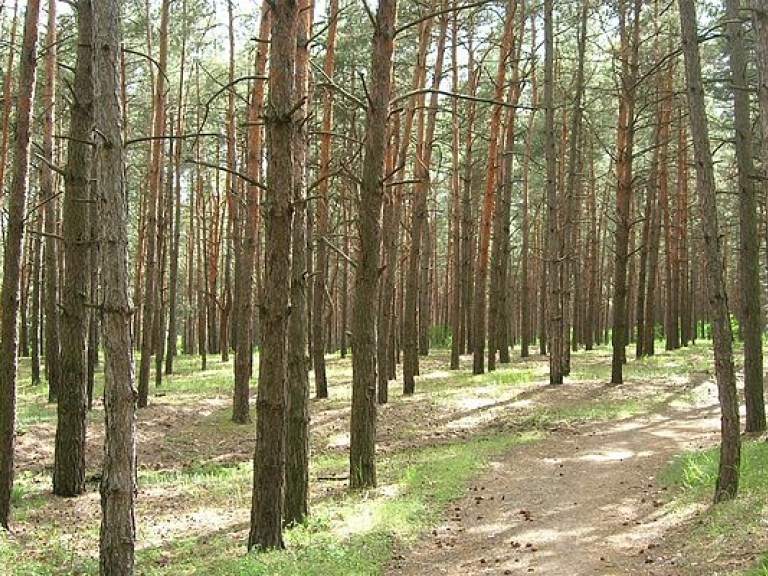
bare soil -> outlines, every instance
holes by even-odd
[[[462,499],[454,503],[441,522],[417,547],[396,557],[387,573],[391,576],[510,574],[585,575],[697,575],[718,573],[701,558],[686,557],[679,551],[686,526],[700,510],[680,510],[670,504],[669,489],[658,482],[658,475],[677,454],[716,443],[720,420],[713,382],[701,380],[682,387],[701,399],[694,406],[665,401],[655,413],[611,423],[591,424],[553,431],[544,441],[516,447],[492,463],[490,469],[475,481]],[[681,392],[680,383],[658,382],[642,385],[634,383],[611,389],[613,394],[663,394]],[[564,403],[584,402],[587,391],[565,387],[541,391]]]

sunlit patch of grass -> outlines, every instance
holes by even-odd
[[[0,533],[0,574],[16,576],[53,576],[76,575],[93,575],[98,574],[98,560],[94,558],[84,557],[68,547],[61,539],[55,528],[51,528],[46,534],[42,534],[35,546],[35,554],[30,554],[27,548],[18,542],[11,539],[4,533]],[[11,571],[5,572],[5,568]]]
[[[30,513],[43,507],[45,503],[44,491],[50,490],[51,484],[51,479],[49,475],[35,472],[18,472],[15,477],[11,497],[11,503],[13,510],[13,516],[15,521],[24,521]]]
[[[555,427],[568,426],[600,421],[613,421],[620,420],[648,412],[651,406],[649,401],[636,399],[624,399],[615,401],[604,401],[582,405],[574,405],[536,410],[525,416],[518,422],[523,428],[544,429]]]
[[[697,548],[706,549],[710,558],[727,558],[736,551],[755,549],[755,535],[763,532],[768,510],[768,470],[765,465],[768,455],[768,445],[763,441],[743,442],[739,495],[737,499],[709,507],[703,513],[698,524],[692,526],[689,539]],[[687,453],[676,459],[662,475],[662,480],[666,485],[677,488],[676,503],[679,507],[694,504],[706,505],[711,502],[716,481],[719,458],[719,446],[705,450]],[[761,561],[753,570],[746,572],[748,576],[768,575],[768,558]]]
[[[196,463],[189,467],[181,470],[140,470],[138,476],[139,485],[146,489],[154,489],[166,487],[182,491],[191,498],[203,496],[210,502],[216,499],[238,497],[246,493],[250,488],[250,480],[252,472],[252,465],[248,462],[234,464]]]
[[[743,573],[743,576],[768,576],[768,556],[763,556],[759,562],[758,565],[747,571]]]
[[[711,342],[704,341],[673,351],[664,351],[664,341],[657,341],[655,347],[656,352],[653,356],[649,356],[638,359],[633,358],[634,346],[627,346],[628,361],[624,367],[624,380],[648,380],[677,376],[684,380],[694,373],[710,370],[712,366],[712,355]],[[611,375],[611,365],[605,360],[611,356],[611,347],[602,347],[591,352],[579,352],[573,355],[589,361],[576,363],[570,377],[578,381],[586,381],[609,382]]]
[[[40,385],[33,386],[26,378],[19,383],[18,392],[20,400],[18,403],[17,416],[17,429],[22,432],[26,431],[30,426],[43,423],[55,422],[57,413],[56,404],[48,403],[48,386]]]
[[[512,367],[500,369],[490,373],[475,375],[467,373],[438,372],[436,376],[431,373],[426,374],[417,380],[417,393],[423,393],[438,397],[463,396],[503,397],[511,390],[527,384],[532,384],[541,378],[537,370],[527,367]]]
[[[347,453],[335,453],[325,452],[313,457],[311,464],[311,472],[314,477],[340,477],[347,471],[349,460]]]
[[[235,465],[227,464],[210,464],[194,463],[193,465],[183,470],[152,471],[148,470],[139,472],[139,480],[152,484],[173,484],[177,483],[188,484],[215,484],[231,482],[246,472],[247,463],[240,463]]]

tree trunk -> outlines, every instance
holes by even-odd
[[[388,403],[389,382],[395,375],[395,344],[394,333],[396,329],[395,300],[395,279],[399,253],[399,225],[403,205],[400,186],[388,186],[385,192],[383,213],[382,244],[384,252],[385,268],[382,274],[377,322],[378,326],[377,359],[378,368],[377,381],[377,399],[380,404]],[[386,173],[392,173],[400,147],[399,137],[400,133],[400,114],[396,114],[392,122],[390,151],[387,157]]]
[[[529,349],[533,333],[530,272],[531,266],[531,259],[530,238],[531,234],[529,182],[532,142],[534,133],[535,109],[538,103],[538,87],[536,77],[535,60],[530,71],[532,92],[531,101],[534,108],[529,114],[526,139],[526,152],[523,162],[523,168],[521,210],[521,249],[520,260],[521,264],[520,287],[520,324],[521,358],[529,357]],[[535,28],[532,26],[533,41],[535,44]]]
[[[87,397],[86,388],[89,312],[91,275],[89,254],[92,244],[90,218],[91,141],[93,134],[94,112],[93,108],[94,84],[92,57],[93,28],[91,0],[79,0],[77,7],[78,39],[70,129],[63,209],[63,227],[65,266],[63,293],[62,330],[62,384],[59,397],[53,480],[53,492],[60,496],[74,496],[85,492],[85,454]]]
[[[136,490],[136,391],[134,384],[131,332],[132,305],[129,296],[128,239],[128,219],[126,197],[124,152],[119,93],[120,79],[121,27],[120,2],[113,0],[101,0],[93,4],[95,51],[96,92],[94,101],[96,137],[95,155],[96,163],[96,201],[99,213],[101,249],[102,299],[103,339],[105,359],[104,375],[105,425],[106,432],[101,487],[100,574],[104,576],[121,576],[133,573],[134,565],[135,522],[134,505]]]
[[[763,171],[761,175],[764,179],[768,174],[768,0],[756,0],[754,4],[756,9],[752,12],[756,38],[755,43],[755,49],[756,65],[758,74],[757,97],[760,112],[759,116],[761,129],[761,154]],[[765,209],[766,226],[768,226],[768,209]],[[768,187],[764,192],[768,195]],[[695,291],[691,290],[691,294],[695,294]],[[692,333],[695,335],[695,328]],[[768,235],[766,241],[768,242]]]
[[[582,105],[585,79],[584,74],[589,4],[586,0],[582,2],[578,40],[578,59],[573,98],[573,108],[569,129],[570,147],[569,145],[565,182],[565,200],[564,229],[560,239],[562,270],[561,284],[563,288],[562,301],[562,357],[561,361],[563,376],[571,373],[571,343],[572,335],[576,335],[574,310],[578,301],[574,296],[575,292],[580,294],[583,290],[575,290],[578,274],[577,242],[580,217],[580,202],[576,202],[581,184],[579,174],[583,110]],[[574,350],[577,349],[577,341],[573,338]]]
[[[243,242],[235,263],[235,287],[233,304],[235,315],[235,362],[234,371],[235,381],[233,399],[233,421],[237,423],[246,423],[250,420],[249,399],[250,393],[249,384],[252,373],[254,338],[252,317],[254,284],[254,269],[258,242],[261,193],[258,183],[262,175],[263,135],[260,119],[263,113],[265,82],[261,78],[265,73],[267,61],[267,41],[270,31],[270,12],[266,0],[261,7],[259,38],[255,61],[255,79],[252,86],[248,114],[248,142],[246,166],[250,181],[246,183],[246,204]]]
[[[460,139],[460,121],[458,103],[458,99],[454,98],[452,102],[451,119],[451,148],[453,169],[451,175],[451,252],[450,257],[453,268],[451,291],[451,353],[450,366],[451,370],[458,370],[460,366],[461,342],[461,280],[462,276],[460,264],[461,254],[461,184],[459,167]],[[459,19],[458,12],[454,12],[452,23],[451,65],[452,91],[458,93],[460,88],[459,79],[459,64],[458,53],[459,33]],[[453,5],[457,7],[457,0],[453,0]]]
[[[507,115],[502,150],[500,154],[501,174],[497,188],[498,201],[493,223],[493,243],[491,259],[492,264],[489,301],[488,346],[488,371],[495,370],[496,364],[496,353],[499,352],[499,360],[503,363],[509,363],[508,324],[508,308],[510,243],[510,227],[513,177],[513,151],[515,139],[516,115],[516,108],[522,88],[519,69],[520,65],[520,40],[514,48],[512,85],[509,90]]]
[[[626,6],[626,0],[622,0],[619,11],[621,42],[620,54],[621,74],[621,83],[618,124],[616,169],[617,175],[615,249],[614,274],[613,321],[612,342],[613,346],[611,380],[611,384],[621,384],[623,380],[623,365],[626,360],[626,346],[628,342],[627,309],[628,286],[627,271],[630,257],[629,246],[631,227],[631,213],[633,190],[633,161],[636,85],[638,76],[637,67],[641,2],[637,0],[630,6]],[[631,6],[633,14],[631,23],[627,22]]]
[[[40,195],[44,205],[45,236],[44,241],[44,261],[45,271],[44,294],[44,346],[46,374],[49,386],[48,397],[49,402],[57,402],[62,380],[59,325],[59,270],[57,252],[57,229],[58,203],[52,166],[54,161],[53,136],[56,120],[55,116],[57,64],[56,3],[49,1],[46,39],[45,70],[43,93],[44,118],[43,125],[43,162],[40,169]]]
[[[289,291],[285,289],[291,282],[291,224],[293,212],[294,174],[293,147],[296,127],[294,77],[299,6],[295,0],[279,0],[272,5],[272,28],[270,54],[269,101],[266,119],[268,156],[267,185],[265,200],[265,250],[266,264],[261,309],[263,333],[259,374],[257,408],[257,434],[254,461],[253,492],[248,549],[274,549],[284,547],[282,531],[284,494],[286,413],[287,337],[289,318]]]
[[[15,0],[8,49],[8,57],[5,70],[3,97],[2,140],[0,143],[0,186],[4,189],[5,183],[6,167],[8,166],[7,159],[9,148],[9,140],[12,129],[11,124],[11,117],[13,109],[14,65],[14,60],[17,53],[17,48],[16,44],[18,23],[18,9],[19,1]],[[4,206],[5,198],[0,197],[0,207]]]
[[[738,174],[740,236],[739,262],[741,297],[741,330],[744,343],[744,381],[746,408],[745,432],[763,432],[766,428],[766,420],[763,384],[762,317],[760,298],[759,243],[757,220],[758,209],[754,181],[754,168],[752,154],[752,129],[750,115],[750,100],[747,75],[747,56],[744,44],[744,31],[740,16],[740,0],[725,0],[726,28],[731,74],[731,88],[734,100],[734,118],[735,146]]]
[[[472,319],[473,309],[473,271],[475,240],[474,232],[473,201],[473,171],[474,143],[476,136],[474,132],[477,107],[475,101],[469,101],[467,105],[465,125],[466,124],[463,162],[461,167],[463,188],[461,198],[461,294],[462,328],[460,334],[460,353],[464,353],[473,349]],[[480,72],[475,62],[474,40],[471,26],[467,31],[466,48],[468,54],[467,89],[470,95],[475,96],[478,90]]]
[[[322,131],[320,147],[320,168],[318,176],[317,226],[316,233],[316,260],[313,292],[312,313],[312,348],[315,383],[315,397],[320,398],[328,398],[328,388],[325,362],[326,342],[324,336],[328,262],[329,206],[330,175],[334,98],[334,91],[327,87],[324,93]],[[335,58],[339,8],[339,0],[330,1],[328,17],[329,21],[326,42],[323,68],[326,78],[333,78],[335,67]]]
[[[368,90],[369,98],[366,121],[366,131],[358,221],[359,243],[352,314],[353,364],[352,401],[350,429],[350,488],[358,489],[376,486],[375,442],[376,438],[376,308],[370,304],[377,300],[380,255],[381,217],[383,194],[383,175],[387,149],[387,122],[391,84],[391,72],[397,4],[397,0],[380,0],[376,13],[371,50],[371,63]]]
[[[688,205],[689,189],[689,154],[688,147],[684,145],[678,145],[679,149],[678,153],[679,157],[678,163],[680,167],[679,173],[680,183],[678,187],[678,226],[679,234],[678,257],[680,296],[680,342],[682,346],[688,346],[692,337],[692,330],[689,247],[689,209]],[[678,111],[678,142],[687,142],[687,134],[686,125]]]
[[[694,0],[679,0],[683,52],[691,131],[694,147],[701,232],[703,237],[708,272],[707,276],[709,301],[713,324],[714,359],[721,413],[721,441],[719,467],[714,497],[715,503],[735,498],[738,491],[741,442],[740,434],[738,400],[735,379],[732,346],[732,336],[721,248],[719,239],[714,172],[709,136],[698,43],[696,13]]]
[[[499,170],[497,153],[500,136],[502,105],[494,104],[490,124],[490,138],[482,215],[480,223],[479,253],[476,260],[475,271],[475,285],[473,307],[473,374],[480,374],[484,372],[484,356],[486,341],[486,311],[487,303],[486,290],[491,230],[495,205],[496,184]],[[502,101],[504,93],[507,66],[512,54],[514,30],[514,17],[517,7],[515,0],[510,0],[506,6],[504,29],[494,87],[494,99],[497,103]]]
[[[179,280],[181,230],[182,180],[181,176],[182,166],[183,138],[185,130],[185,114],[186,110],[185,87],[187,82],[186,73],[186,37],[189,29],[186,24],[187,10],[187,2],[183,0],[181,10],[182,21],[181,60],[179,67],[179,83],[178,90],[179,112],[176,127],[176,134],[180,138],[174,149],[173,166],[174,166],[173,177],[174,185],[172,228],[169,280],[169,293],[168,302],[169,306],[167,339],[165,363],[165,374],[169,375],[173,373],[173,363],[177,353],[178,327],[178,301],[182,292]],[[192,272],[188,270],[190,277]]]
[[[7,220],[3,260],[2,284],[0,288],[0,307],[2,314],[0,321],[0,526],[9,530],[11,498],[14,475],[15,420],[17,369],[19,292],[20,286],[21,252],[23,243],[25,210],[29,181],[31,126],[35,84],[36,50],[40,0],[27,0],[20,61],[16,123],[14,133],[14,154],[11,169],[11,183],[7,198]]]
[[[546,217],[547,237],[547,300],[549,356],[549,382],[554,385],[563,383],[562,358],[564,345],[562,325],[563,319],[563,311],[561,295],[561,280],[562,268],[559,257],[560,245],[559,203],[557,190],[554,109],[554,59],[553,4],[552,0],[546,0],[544,8],[544,38],[545,49],[544,92],[543,103],[545,114],[546,195],[547,213]]]
[[[309,64],[309,44],[312,33],[314,6],[313,0],[301,0],[297,44],[294,87],[294,101],[304,103],[295,113],[296,131],[293,144],[294,179],[293,192],[292,254],[290,288],[290,312],[288,330],[288,396],[286,446],[285,495],[285,525],[302,523],[309,513],[309,389],[307,347],[308,329],[306,284],[307,270],[306,220],[307,210],[306,187],[309,142],[306,127],[310,75]]]
[[[90,289],[89,294],[92,302],[99,302],[102,291],[100,287],[99,258],[99,244],[98,221],[96,204],[91,201],[88,214],[90,225],[89,238],[91,239],[88,256],[89,277]],[[93,312],[89,314],[88,337],[88,348],[86,384],[87,392],[87,406],[90,411],[93,406],[93,395],[95,383],[95,376],[96,368],[99,362],[100,332],[101,323],[98,314]],[[95,199],[95,188],[94,169],[95,163],[92,158],[91,173],[89,187],[90,198]],[[90,4],[92,14],[92,0]]]
[[[138,408],[146,407],[148,403],[149,383],[154,342],[152,336],[155,318],[155,309],[158,273],[157,236],[158,232],[157,217],[161,201],[161,192],[163,188],[163,169],[162,165],[165,147],[165,141],[161,138],[165,133],[166,105],[166,92],[165,87],[169,37],[168,27],[170,0],[163,0],[161,11],[158,69],[154,91],[152,136],[150,172],[148,180],[149,194],[147,199],[146,252],[142,308],[140,365],[138,377]]]
[[[588,284],[588,291],[585,322],[585,350],[592,351],[598,338],[597,332],[599,300],[599,256],[600,252],[599,239],[595,174],[595,166],[593,150],[590,146],[589,189],[588,205],[589,219],[589,226],[587,242],[587,270],[585,274]]]
[[[441,22],[436,51],[436,58],[433,76],[431,97],[428,109],[424,111],[423,94],[417,104],[418,109],[417,149],[414,170],[415,183],[412,197],[410,235],[411,241],[404,299],[403,338],[403,394],[413,394],[415,390],[415,377],[419,370],[418,358],[420,345],[418,340],[422,322],[426,322],[425,312],[419,304],[419,295],[421,290],[419,274],[422,259],[429,259],[428,251],[423,249],[425,229],[428,224],[428,196],[430,184],[430,171],[431,155],[437,109],[437,89],[442,78],[442,73],[447,31],[447,19],[443,18]],[[428,46],[431,28],[431,19],[425,22],[420,43]],[[426,67],[426,61],[421,61],[416,65]],[[426,59],[426,48],[422,56]],[[426,73],[420,74],[424,80]],[[410,138],[407,133],[403,138]]]
[[[30,310],[30,350],[31,377],[32,385],[39,385],[41,381],[40,367],[41,347],[40,327],[41,321],[41,305],[42,271],[42,238],[36,234],[32,243],[32,250]],[[40,211],[35,221],[35,229],[40,231],[42,220]]]
[[[164,183],[165,187],[158,199],[156,254],[158,259],[157,278],[157,287],[155,295],[154,314],[152,330],[152,341],[155,369],[155,388],[162,387],[164,353],[165,355],[166,311],[167,298],[166,291],[166,274],[168,254],[168,232],[169,220],[172,209],[173,183],[173,164],[175,140],[173,115],[171,114],[167,127],[168,140],[167,159],[164,164],[163,168],[166,172]]]

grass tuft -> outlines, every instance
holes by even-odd
[[[768,511],[768,469],[764,466],[768,455],[768,444],[763,440],[743,442],[739,495],[737,499],[708,507],[691,531],[690,539],[697,548],[706,549],[712,559],[725,561],[736,551],[753,549],[755,535],[763,533]],[[679,506],[710,503],[714,492],[719,461],[719,447],[683,454],[671,464],[661,477],[662,482],[678,489],[677,502]],[[768,555],[751,570],[744,572],[744,576],[768,576]]]

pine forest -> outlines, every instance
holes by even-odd
[[[768,0],[0,0],[0,576],[103,575],[403,576],[509,574],[768,575],[768,487],[763,345],[768,290]]]

